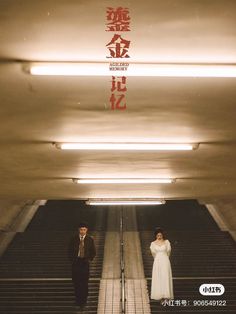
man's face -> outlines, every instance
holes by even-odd
[[[79,232],[81,236],[83,236],[87,234],[88,228],[84,227],[80,227],[82,228],[79,228]]]

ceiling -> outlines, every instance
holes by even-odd
[[[122,111],[111,111],[109,105],[111,77],[59,77],[31,76],[22,71],[22,61],[106,61],[107,51],[106,45],[111,39],[111,33],[105,31],[106,6],[125,6],[129,8],[131,19],[131,31],[123,35],[131,40],[130,62],[236,63],[236,0],[187,0],[107,1],[44,0],[36,1],[0,0],[0,176],[1,180],[0,197],[19,199],[63,199],[153,197],[172,199],[233,197],[236,189],[236,103],[236,78],[188,78],[128,77],[126,94],[127,109]],[[79,141],[147,142],[151,141],[185,143],[200,143],[199,150],[183,152],[94,152],[63,151],[55,149],[51,142],[75,142]],[[132,185],[76,185],[70,179],[75,178],[133,178],[166,177],[177,178],[176,183],[169,185],[154,184]]]

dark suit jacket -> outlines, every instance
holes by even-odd
[[[90,261],[92,261],[96,255],[96,250],[93,237],[87,234],[86,235],[84,239],[84,258]],[[73,262],[78,256],[80,240],[79,232],[77,234],[73,236],[69,244],[68,251],[68,256],[71,262],[73,263]]]

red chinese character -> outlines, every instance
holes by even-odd
[[[115,34],[114,35],[112,39],[106,46],[109,46],[109,47],[108,48],[110,52],[110,56],[108,57],[107,55],[107,58],[129,58],[131,57],[127,54],[129,46],[130,46],[130,41],[126,40],[121,37],[121,35]],[[113,45],[114,43],[114,47]],[[108,45],[112,45],[110,46]]]
[[[126,78],[125,76],[119,77],[112,76],[112,84],[111,91],[117,90],[119,92],[123,92],[127,91],[126,84]],[[116,79],[119,79],[119,81],[116,81]],[[122,86],[123,83],[123,88]]]
[[[121,8],[123,7],[114,8],[108,7],[107,10],[107,21],[111,21],[108,23],[107,24],[107,28],[109,28],[105,31],[130,31],[129,26],[130,22],[129,12],[128,8]]]
[[[124,94],[118,95],[112,94],[110,98],[111,105],[111,109],[114,110],[116,109],[121,110],[125,110],[126,108],[125,96]],[[123,106],[122,104],[123,101]]]

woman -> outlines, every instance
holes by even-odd
[[[173,283],[171,266],[169,258],[171,250],[171,246],[169,240],[165,239],[164,233],[161,228],[157,228],[154,234],[156,239],[151,243],[150,247],[151,253],[154,259],[153,267],[152,271],[151,294],[151,299],[160,300],[161,304],[166,300],[174,298],[173,291]]]

